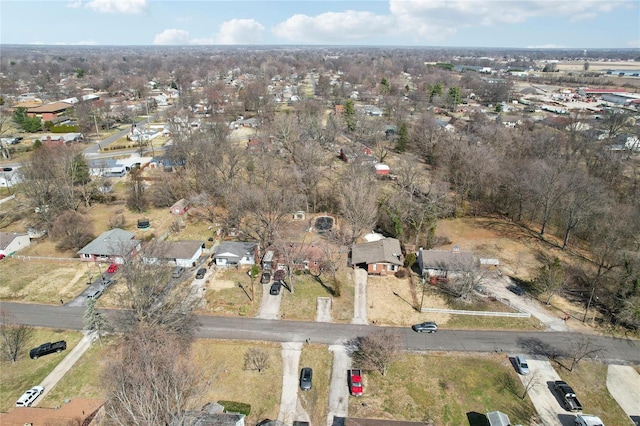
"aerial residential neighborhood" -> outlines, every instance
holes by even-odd
[[[1,425],[470,425],[637,425],[640,421],[640,245],[640,76],[638,49],[599,50],[318,47],[301,48],[188,46],[141,47],[3,45],[1,58],[0,273],[1,328],[0,419]]]

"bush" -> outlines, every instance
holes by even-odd
[[[408,271],[405,269],[399,269],[399,270],[395,272],[394,276],[397,278],[406,278],[408,275]]]
[[[249,404],[233,401],[225,401],[221,400],[216,402],[223,406],[225,412],[232,413],[238,413],[243,414],[248,417],[251,409],[251,405]]]

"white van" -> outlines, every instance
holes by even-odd
[[[45,387],[39,386],[35,386],[27,391],[16,401],[16,407],[30,407],[35,400],[43,393]]]

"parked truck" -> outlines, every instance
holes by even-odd
[[[54,343],[49,342],[42,344],[39,346],[30,350],[30,359],[36,359],[44,355],[50,354],[56,352],[60,352],[66,349],[67,346],[66,341],[62,340]]]
[[[582,411],[582,406],[575,393],[573,389],[566,382],[562,381],[554,381],[554,388],[559,394],[564,404],[566,410],[571,411]]]
[[[351,369],[348,373],[349,388],[351,395],[356,396],[360,396],[363,394],[362,375],[360,369]]]

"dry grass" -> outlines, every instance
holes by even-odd
[[[87,284],[88,274],[94,272],[94,266],[81,262],[69,261],[21,260],[13,258],[7,258],[0,262],[0,276],[7,277],[0,286],[0,299],[39,303],[52,303],[59,304],[60,299],[66,302],[74,298],[85,289]]]
[[[530,419],[536,413],[529,399],[521,400],[517,393],[522,390],[520,382],[508,359],[504,356],[493,354],[483,355],[430,353],[429,355],[405,354],[391,366],[386,376],[381,376],[375,372],[368,372],[364,377],[365,392],[361,398],[350,398],[349,415],[355,417],[368,417],[407,420],[432,420],[434,424],[458,426],[464,424],[475,424],[467,415],[471,413],[485,413],[489,411],[498,410],[508,413],[513,423],[529,424]]]
[[[199,409],[207,403],[222,400],[230,400],[251,404],[251,411],[246,420],[248,424],[255,424],[266,418],[276,419],[278,414],[282,385],[282,378],[281,345],[274,343],[253,342],[219,341],[206,339],[196,341],[193,346],[193,360],[195,368],[200,372],[205,386],[199,399],[193,404],[194,408]],[[249,348],[259,348],[268,352],[270,359],[270,368],[262,372],[244,370],[244,355]]]
[[[209,278],[206,285],[205,302],[203,307],[195,313],[206,314],[236,316],[256,316],[259,311],[262,294],[262,286],[256,278],[254,282],[254,302],[252,303],[249,297],[251,294],[251,278],[247,275],[246,270],[240,270],[231,269],[216,271],[215,276]],[[246,290],[246,294],[239,285],[240,284]]]
[[[615,400],[609,393],[606,385],[607,371],[607,365],[599,362],[588,360],[583,360],[570,372],[560,366],[555,369],[561,377],[575,389],[580,401],[587,412],[596,414],[602,419],[604,424],[609,425],[624,425],[629,424],[629,418]]]
[[[330,379],[331,373],[332,357],[326,346],[311,344],[303,347],[300,360],[300,368],[307,367],[311,367],[313,370],[312,389],[308,391],[298,391],[298,397],[301,404],[310,417],[311,424],[320,425],[326,423]]]

